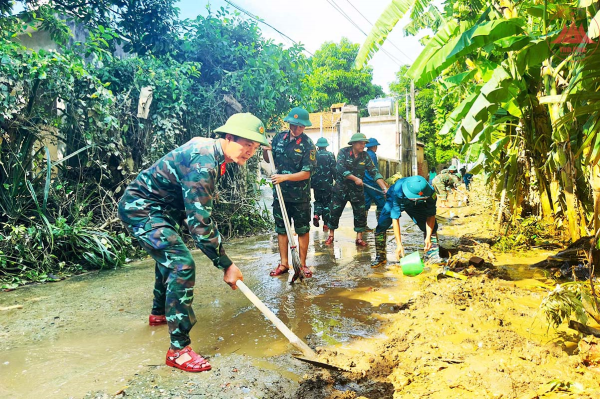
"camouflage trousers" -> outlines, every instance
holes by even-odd
[[[362,232],[366,231],[367,221],[365,203],[365,199],[363,191],[352,190],[350,193],[343,189],[339,188],[334,190],[331,205],[331,214],[329,223],[327,224],[330,229],[334,230],[339,227],[339,220],[348,201],[350,202],[353,210],[354,222],[354,231],[358,232]]]
[[[330,219],[330,209],[331,201],[332,197],[331,190],[321,190],[313,189],[314,195],[314,215],[322,216],[323,221],[326,226]]]
[[[155,278],[152,314],[157,315],[166,315],[170,336],[171,347],[180,349],[190,344],[189,332],[196,322],[196,318],[192,306],[195,281],[195,265],[192,255],[180,236],[172,225],[166,221],[162,221],[155,217],[149,218],[145,224],[136,226],[127,224],[127,217],[120,214],[121,219],[125,221],[126,227],[138,240],[143,249],[155,260]]]
[[[435,182],[433,185],[439,200],[447,200],[447,197],[450,191],[443,182]]]

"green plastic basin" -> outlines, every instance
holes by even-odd
[[[402,271],[405,276],[415,276],[423,272],[424,268],[424,264],[418,251],[416,251],[400,259],[400,263]]]

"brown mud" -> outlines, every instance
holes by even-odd
[[[290,357],[293,347],[238,291],[231,291],[201,253],[195,254],[198,268],[194,305],[198,322],[192,331],[192,346],[212,362],[213,371],[196,374],[185,373],[163,365],[169,338],[165,327],[149,327],[146,322],[152,296],[153,264],[143,260],[119,270],[105,271],[50,284],[32,286],[0,294],[0,398],[122,398],[532,398],[600,398],[599,375],[588,354],[599,347],[592,339],[579,349],[580,334],[563,326],[559,331],[549,330],[537,307],[552,285],[546,271],[528,266],[546,258],[551,252],[533,251],[522,254],[496,254],[485,245],[493,235],[484,204],[475,203],[467,207],[440,210],[440,240],[444,246],[476,253],[494,261],[492,270],[477,269],[467,281],[439,277],[435,266],[415,278],[404,277],[393,258],[394,244],[388,246],[388,266],[371,269],[373,234],[365,235],[372,248],[364,250],[355,248],[350,209],[346,210],[333,248],[323,245],[327,234],[313,228],[307,264],[313,266],[315,277],[300,285],[288,286],[283,278],[270,278],[267,273],[278,261],[275,237],[268,235],[226,243],[228,252],[244,272],[246,284],[299,336],[320,352],[323,358],[350,368],[352,373],[332,372],[315,368]],[[422,248],[422,237],[404,215],[402,221],[406,253]],[[369,225],[374,226],[374,211],[369,212]]]

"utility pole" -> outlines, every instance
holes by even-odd
[[[415,97],[414,80],[411,80],[411,113],[412,135],[412,175],[414,176],[418,175],[418,168],[417,147],[417,133],[416,118],[415,101]]]

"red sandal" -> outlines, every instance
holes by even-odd
[[[312,271],[310,269],[308,266],[304,265],[303,267],[302,265],[302,271],[305,277],[307,278],[311,278],[313,275]]]
[[[166,356],[166,365],[190,372],[199,372],[211,370],[211,366],[208,361],[201,356],[195,353],[190,346],[187,346],[180,350],[176,351],[172,349],[169,349]],[[180,363],[176,362],[179,358],[186,359]]]
[[[167,324],[166,316],[164,315],[154,315],[150,314],[149,319],[149,325],[152,326],[156,326],[160,325]]]
[[[334,236],[328,236],[327,240],[325,242],[326,245],[332,245],[334,240]]]
[[[366,242],[361,239],[356,239],[355,244],[358,246],[364,247],[368,246],[367,242]]]
[[[279,276],[283,274],[288,272],[289,268],[290,267],[286,267],[281,264],[278,264],[278,266],[268,274],[273,277]]]

